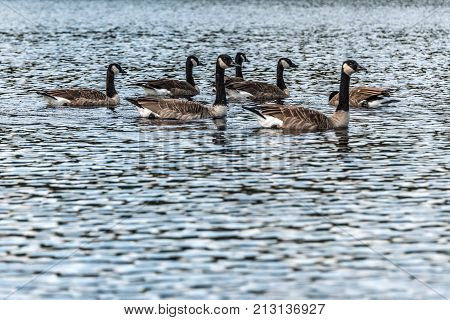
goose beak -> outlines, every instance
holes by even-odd
[[[121,72],[123,74],[127,74],[127,72],[126,71],[122,69]]]
[[[290,67],[294,69],[298,68],[298,65],[293,63]]]
[[[359,64],[356,71],[366,71],[368,70],[360,65]]]

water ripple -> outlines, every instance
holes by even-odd
[[[23,299],[144,299],[148,298],[221,299],[287,298],[384,299],[435,299],[441,297],[384,259],[382,255],[445,296],[450,296],[449,240],[450,236],[450,157],[448,91],[450,7],[411,1],[381,1],[358,6],[344,2],[247,1],[230,4],[217,1],[167,2],[146,3],[138,1],[54,2],[25,0],[14,3],[24,17],[7,10],[0,24],[0,148],[0,293],[2,297],[62,259],[67,258],[11,296]],[[338,87],[339,62],[351,56],[370,70],[354,77],[353,84],[368,84],[390,88],[401,102],[378,110],[352,110],[350,128],[344,131],[301,134],[259,129],[253,118],[241,110],[241,103],[231,101],[226,131],[217,131],[213,122],[177,123],[139,119],[133,107],[125,102],[115,111],[105,109],[47,108],[33,91],[60,86],[86,86],[103,89],[105,65],[118,60],[129,73],[117,79],[117,89],[122,97],[143,93],[128,85],[139,78],[184,77],[184,56],[196,53],[208,66],[194,71],[202,92],[196,100],[212,102],[211,81],[216,55],[225,52],[233,55],[238,50],[245,51],[251,61],[243,71],[248,78],[274,82],[276,58],[290,56],[301,68],[285,72],[292,95],[286,103],[301,103],[331,114],[332,110],[326,103],[328,92]]]

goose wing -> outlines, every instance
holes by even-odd
[[[370,87],[355,87],[350,89],[349,103],[351,107],[360,107],[362,103],[381,98],[385,96],[389,96],[390,94],[389,90],[380,88]],[[339,94],[336,94],[329,102],[332,106],[337,106],[339,102]]]
[[[98,101],[107,99],[107,96],[103,93],[99,91],[93,89],[79,88],[73,88],[71,89],[64,89],[50,90],[39,92],[41,94],[50,97],[54,99],[61,98],[66,99],[70,101],[75,101],[83,99],[84,100],[90,100]]]
[[[169,91],[174,95],[191,95],[197,92],[196,88],[190,84],[186,81],[171,79],[166,78],[166,79],[151,80],[139,85],[144,87],[156,89],[165,89]]]
[[[240,91],[244,91],[249,93],[256,98],[261,99],[267,98],[268,99],[276,97],[284,97],[285,93],[279,88],[275,85],[257,81],[244,80],[230,83],[227,88],[236,90]]]
[[[273,117],[282,121],[282,127],[288,129],[307,131],[327,129],[333,126],[329,118],[324,114],[318,111],[301,106],[272,104],[267,104],[259,107],[259,112],[265,117]]]
[[[148,110],[157,117],[162,119],[183,120],[194,120],[209,117],[209,108],[198,102],[189,101],[180,99],[164,99],[150,98],[144,97],[146,98],[136,98],[138,99],[127,98],[127,100],[135,105],[139,108],[144,108]]]
[[[229,89],[234,89],[230,86],[234,83],[237,82],[246,81],[242,78],[238,77],[234,77],[224,76],[224,83],[226,88]],[[212,82],[212,85],[216,86],[215,82],[216,81]],[[212,90],[215,91],[215,88]]]
[[[350,90],[350,98],[358,101],[369,100],[377,97],[388,96],[390,95],[389,91],[385,89],[380,88],[368,87],[356,87]]]
[[[224,78],[225,82],[225,86],[227,87],[233,83],[237,82],[241,82],[245,80],[244,79],[240,77],[233,77],[225,76]]]

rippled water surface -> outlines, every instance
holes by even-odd
[[[450,44],[450,8],[447,2],[387,1],[378,3],[269,1],[4,1],[0,2],[0,295],[14,299],[237,298],[437,299],[450,296],[450,138],[449,78]],[[116,111],[104,109],[50,108],[33,92],[40,89],[70,86],[104,88],[105,66],[118,61],[129,74],[117,77],[116,85],[121,97],[141,95],[140,89],[128,85],[137,80],[166,76],[183,77],[185,56],[193,53],[208,65],[193,72],[203,93],[194,99],[211,103],[214,61],[219,53],[234,53],[242,49],[251,61],[244,69],[246,77],[274,82],[275,60],[282,56],[290,57],[300,68],[285,72],[291,95],[287,102],[304,104],[330,114],[333,110],[327,104],[328,92],[338,88],[340,62],[351,56],[370,71],[353,76],[352,84],[368,84],[393,89],[399,103],[376,110],[352,110],[349,131],[298,134],[272,130],[259,130],[253,117],[241,109],[242,102],[230,102],[227,129],[219,132],[213,122],[173,123],[140,119],[134,107],[124,101]]]

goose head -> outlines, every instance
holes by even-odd
[[[217,62],[216,63],[220,68],[224,69],[228,68],[233,67],[236,65],[232,58],[228,55],[226,54],[222,54],[217,58]]]
[[[244,62],[249,62],[249,61],[244,53],[240,52],[239,51],[236,55],[235,60],[236,64],[240,65],[241,67],[243,63]]]
[[[115,63],[113,63],[108,66],[108,72],[112,72],[115,75],[120,74],[118,73],[126,74],[126,73],[119,64]]]
[[[351,76],[353,73],[361,71],[366,69],[358,64],[356,61],[352,60],[348,60],[344,62],[342,66],[342,71],[349,76]]]
[[[288,58],[281,58],[280,60],[279,58],[278,65],[280,66],[284,69],[295,68],[299,67]]]
[[[203,65],[195,55],[191,55],[187,57],[186,63],[192,66],[193,67],[199,66],[203,66]]]
[[[329,100],[330,102],[333,98],[334,97],[340,92],[338,91],[332,91],[329,96],[328,102]]]

